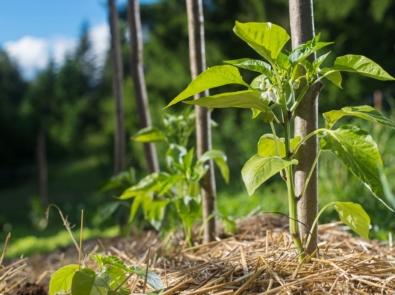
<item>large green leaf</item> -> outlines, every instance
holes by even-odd
[[[269,157],[261,156],[257,154],[250,158],[245,164],[242,170],[242,177],[247,189],[249,195],[251,196],[258,187],[268,179],[272,176],[289,166],[299,162],[296,160],[286,161],[277,156]]]
[[[222,151],[218,150],[212,150],[205,152],[200,158],[198,162],[199,163],[203,163],[209,160],[214,160],[220,170],[221,174],[227,184],[229,181],[229,168],[226,161],[227,161],[227,157],[226,156]]]
[[[345,107],[340,110],[335,110],[324,113],[323,115],[325,119],[327,128],[331,128],[336,122],[336,121],[345,116],[352,116],[361,118],[372,122],[381,124],[387,127],[395,128],[395,122],[385,117],[375,109],[373,107],[365,105],[366,106]]]
[[[355,72],[379,80],[395,80],[395,78],[390,75],[376,63],[368,58],[364,56],[358,55],[347,55],[336,58],[334,65],[334,69],[340,71]]]
[[[294,64],[298,63],[306,58],[310,55],[322,48],[331,44],[333,44],[333,42],[318,42],[320,38],[320,34],[319,34],[312,39],[304,44],[299,45],[298,47],[293,50],[289,56],[289,60]]]
[[[244,82],[237,68],[233,66],[227,65],[222,65],[220,66],[215,66],[206,70],[199,75],[190,83],[186,89],[182,92],[167,105],[166,108],[179,102],[189,97],[202,92],[208,89],[230,84],[239,84],[248,87],[248,84]]]
[[[320,141],[320,146],[323,151],[330,151],[336,155],[354,175],[358,177],[370,190],[374,195],[377,198],[389,208],[382,200],[385,196],[380,178],[380,171],[383,167],[383,163],[376,143],[366,131],[362,130],[355,126],[351,125],[345,125],[336,130],[331,130],[327,129],[319,133]]]
[[[237,67],[253,71],[264,74],[269,77],[273,76],[272,75],[271,68],[270,64],[260,60],[258,60],[247,58],[242,58],[244,59],[232,60],[224,61],[224,62],[232,65]]]
[[[50,295],[54,295],[59,292],[69,292],[71,289],[73,277],[75,274],[79,269],[80,268],[78,264],[71,264],[62,267],[55,271],[52,275],[49,286],[49,293]]]
[[[166,139],[166,135],[155,127],[148,127],[138,131],[132,138],[134,141],[147,143],[148,142],[155,142],[162,141]]]
[[[349,226],[350,228],[366,240],[368,240],[369,229],[370,225],[370,218],[361,205],[350,202],[336,202],[334,207],[336,211],[337,211],[342,222]]]
[[[147,198],[146,197],[143,201],[143,208],[145,220],[148,220],[155,229],[159,231],[159,230],[162,225],[166,207],[170,202],[170,200],[154,200]]]
[[[206,97],[201,98],[196,100],[185,101],[184,103],[197,105],[212,108],[226,108],[230,107],[243,108],[250,108],[257,109],[261,111],[267,110],[268,106],[264,101],[260,99],[260,93],[256,91],[252,90],[245,90],[236,92],[224,93],[212,96]]]
[[[235,27],[233,29],[236,35],[247,43],[256,51],[266,59],[271,62],[277,59],[279,54],[286,43],[290,38],[286,31],[281,27],[271,23],[259,23],[255,22],[243,23],[236,21]]]

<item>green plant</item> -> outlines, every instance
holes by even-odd
[[[177,226],[181,220],[186,241],[191,245],[192,241],[192,227],[194,223],[201,215],[200,181],[207,171],[206,162],[212,160],[217,164],[224,179],[228,183],[229,171],[224,153],[217,150],[211,150],[203,154],[200,159],[195,160],[194,148],[187,149],[188,140],[195,127],[195,114],[188,109],[179,115],[165,115],[163,122],[163,131],[155,127],[151,127],[140,130],[132,139],[139,142],[165,142],[169,145],[166,154],[166,164],[168,172],[159,172],[148,175],[139,182],[125,190],[119,199],[124,200],[133,198],[129,221],[132,222],[139,207],[143,209],[145,218],[158,230],[168,230]],[[229,220],[218,214],[225,221],[229,224]],[[163,221],[166,214],[166,222]]]
[[[157,290],[163,290],[164,288],[162,281],[157,274],[151,271],[133,266],[128,266],[121,260],[114,256],[103,256],[97,254],[88,256],[97,262],[99,269],[98,273],[92,269],[87,267],[83,268],[77,264],[72,264],[64,266],[54,272],[50,280],[49,291],[49,295],[60,294],[85,295],[97,294],[100,295],[106,295],[110,294],[117,295],[125,295],[130,293],[125,285],[126,282],[131,275],[136,274],[141,277],[146,278],[146,282],[152,287]]]
[[[242,170],[242,177],[250,196],[262,183],[279,172],[287,185],[290,223],[290,232],[302,260],[304,247],[298,228],[297,202],[303,194],[311,175],[310,173],[300,196],[295,194],[293,166],[299,162],[294,158],[300,148],[310,137],[319,136],[319,151],[311,168],[312,172],[321,152],[329,151],[335,154],[351,172],[361,180],[380,201],[386,195],[381,180],[383,164],[377,145],[366,131],[350,124],[342,126],[335,130],[331,129],[339,119],[345,116],[352,116],[393,128],[395,128],[395,123],[383,116],[373,108],[368,106],[348,107],[328,112],[323,114],[326,124],[325,128],[318,129],[303,138],[292,136],[291,128],[296,110],[309,88],[325,78],[340,88],[342,80],[341,72],[352,72],[380,80],[395,80],[377,64],[364,56],[348,55],[337,57],[332,68],[320,68],[329,53],[324,54],[311,63],[306,58],[332,43],[319,41],[320,35],[301,45],[289,53],[280,52],[290,37],[282,27],[269,23],[244,23],[236,22],[234,29],[235,34],[244,41],[263,57],[266,61],[245,58],[237,60],[225,61],[228,65],[217,66],[207,69],[189,84],[187,88],[169,103],[167,107],[208,89],[229,84],[243,85],[247,90],[219,94],[183,102],[212,108],[226,108],[231,107],[252,109],[252,118],[261,117],[263,121],[270,124],[273,133],[263,135],[259,140],[257,153],[248,160]],[[366,239],[370,221],[362,207],[353,203],[334,202],[335,208],[339,213],[341,220]],[[258,72],[258,76],[249,84],[244,81],[237,68]],[[275,127],[276,122],[282,130],[284,137],[278,137]],[[395,200],[390,200],[395,206]]]
[[[97,262],[99,268],[98,272],[90,268],[81,266],[82,249],[83,215],[83,210],[81,214],[80,241],[79,246],[75,239],[71,230],[69,223],[60,210],[56,205],[50,204],[47,209],[46,214],[47,220],[50,207],[53,207],[57,209],[65,227],[69,233],[72,240],[79,254],[78,264],[70,264],[62,267],[53,273],[50,280],[49,291],[50,295],[60,294],[83,295],[89,295],[93,294],[102,295],[125,295],[130,293],[124,285],[130,277],[134,274],[145,278],[145,284],[147,283],[155,289],[159,291],[164,289],[163,284],[158,275],[148,269],[148,262],[146,270],[135,266],[128,266],[121,260],[114,256],[108,256],[104,257],[98,254],[88,256]]]

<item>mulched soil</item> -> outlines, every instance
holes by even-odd
[[[151,270],[159,274],[166,287],[163,295],[178,294],[214,294],[218,295],[239,294],[395,294],[395,251],[388,242],[368,241],[350,235],[339,223],[320,225],[318,250],[314,257],[308,257],[304,263],[299,263],[287,228],[288,220],[267,215],[260,215],[238,220],[238,234],[231,236],[223,236],[216,241],[205,245],[198,244],[188,249],[176,232],[160,243],[157,235],[152,232],[141,233],[128,239],[122,238],[84,241],[84,254],[97,253],[117,256],[128,264],[144,268],[148,265]],[[44,295],[52,273],[64,265],[78,262],[78,252],[71,246],[43,256],[36,256],[16,261],[7,261],[0,269],[0,294],[27,294]],[[127,283],[131,294],[143,294],[144,280],[133,275]],[[31,286],[44,287],[41,291],[28,293]],[[93,268],[93,262],[86,257],[85,264]],[[153,289],[146,286],[147,293]]]

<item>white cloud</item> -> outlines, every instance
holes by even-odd
[[[21,68],[23,76],[28,79],[32,79],[38,72],[46,67],[50,58],[52,57],[56,64],[61,65],[62,64],[67,53],[72,52],[76,47],[78,43],[78,38],[69,38],[62,36],[57,36],[47,39],[38,38],[31,36],[25,36],[16,41],[11,41],[3,43],[3,47],[7,52],[17,63]],[[92,43],[92,53],[96,62],[99,67],[103,65],[105,59],[105,55],[109,47],[110,37],[109,27],[107,23],[103,23],[91,28],[89,32],[89,36]]]
[[[50,41],[51,56],[57,65],[58,64],[62,64],[67,53],[68,53],[72,52],[75,48],[77,44],[77,40],[75,39],[67,38],[61,36],[57,37],[56,37]]]
[[[44,39],[37,38],[30,36],[25,36],[17,41],[6,42],[3,46],[4,48],[11,57],[16,60],[18,64],[21,68],[26,78],[30,78],[35,75],[36,71],[44,68],[47,64],[49,56],[49,49],[48,42]]]
[[[109,48],[110,42],[110,31],[109,27],[107,23],[102,23],[102,24],[92,27],[89,33],[89,36],[92,43],[92,54],[96,57],[96,61],[98,66],[102,66],[104,62],[106,53]]]

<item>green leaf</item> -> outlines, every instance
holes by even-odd
[[[71,290],[72,282],[73,277],[75,274],[79,269],[80,268],[78,264],[71,264],[69,265],[63,266],[53,273],[50,281],[49,288],[49,293],[50,295],[54,295],[59,292],[67,292]]]
[[[275,142],[273,134],[266,134],[262,136],[261,137],[258,142],[258,150],[257,154],[261,156],[271,157],[278,156],[281,158],[284,158],[286,154],[285,149],[284,138],[277,138],[277,142],[279,151],[279,156],[276,151]]]
[[[230,64],[237,67],[264,74],[268,77],[270,77],[273,75],[271,71],[272,71],[270,64],[260,60],[251,59],[247,58],[242,58],[244,59],[232,60],[224,61],[224,63]]]
[[[252,90],[241,91],[228,93],[224,93],[212,96],[206,97],[201,98],[196,100],[186,101],[184,103],[197,105],[212,108],[226,108],[230,107],[243,108],[250,108],[257,109],[261,111],[265,111],[268,107],[268,104],[264,103],[260,98],[260,93],[256,91]]]
[[[292,138],[290,143],[291,147],[291,151],[292,153],[300,142],[301,141],[301,137],[299,136],[294,137],[296,138]]]
[[[327,57],[330,53],[331,52],[329,52],[325,54],[320,56],[316,59],[314,60],[312,65],[316,72],[317,72],[322,63],[324,62]]]
[[[251,46],[257,52],[271,63],[276,60],[279,54],[284,46],[290,38],[286,31],[281,27],[271,23],[259,23],[257,22],[241,23],[237,21],[236,22],[234,29],[233,29],[236,35]]]
[[[368,240],[369,229],[370,225],[370,219],[368,215],[362,207],[361,205],[350,202],[335,202],[334,208],[339,214],[341,221],[350,227],[354,231],[366,240]]]
[[[151,142],[158,142],[163,141],[166,139],[166,135],[155,127],[148,127],[138,131],[132,138],[133,141],[146,143]]]
[[[379,80],[395,80],[395,78],[390,75],[376,63],[368,58],[360,55],[347,55],[336,58],[333,69],[340,71],[354,72]]]
[[[312,54],[322,48],[331,44],[333,44],[333,42],[318,42],[320,38],[320,34],[319,34],[312,39],[304,44],[299,45],[298,47],[293,50],[289,56],[290,61],[291,61],[293,65],[305,59]]]
[[[197,218],[201,217],[201,204],[199,203],[193,198],[189,196],[186,196],[186,197],[178,199],[175,203],[178,214],[184,224],[189,227],[192,227]]]
[[[276,61],[277,61],[278,66],[286,70],[288,70],[291,66],[292,65],[288,57],[288,56],[283,53],[280,52],[278,56]]]
[[[385,196],[380,178],[379,170],[384,166],[376,143],[366,131],[362,130],[355,126],[351,125],[345,125],[336,130],[331,130],[327,129],[319,133],[320,141],[320,146],[323,151],[330,151],[336,155],[354,175],[358,177],[373,194],[376,197],[392,211],[392,209],[382,200]]]
[[[249,195],[251,196],[258,187],[268,179],[272,176],[289,166],[299,162],[296,160],[286,161],[276,156],[274,157],[268,157],[257,155],[255,155],[247,161],[242,170],[242,177],[247,189]]]
[[[128,268],[124,262],[122,260],[115,256],[109,255],[111,256],[107,256],[100,258],[102,259],[102,263],[106,265],[110,265],[126,271],[128,270]]]
[[[73,277],[72,284],[72,294],[85,295],[106,295],[109,288],[101,279],[97,280],[96,273],[92,269],[87,268],[77,271]]]
[[[157,230],[159,230],[162,225],[166,207],[170,202],[170,200],[152,200],[146,197],[143,201],[143,208],[145,219],[149,221],[153,227]]]
[[[342,84],[342,77],[339,71],[334,70],[329,68],[325,68],[320,70],[319,74],[323,77],[327,79],[335,85],[341,89],[342,89],[341,82]]]
[[[204,163],[209,160],[214,160],[220,170],[221,174],[227,184],[229,181],[229,168],[226,161],[227,161],[227,157],[226,156],[222,151],[218,150],[212,150],[205,152],[200,158],[198,162],[199,163]]]
[[[166,108],[179,102],[189,97],[202,92],[208,89],[230,84],[238,84],[249,87],[243,80],[237,68],[233,66],[227,65],[223,65],[221,66],[215,66],[206,70],[196,77],[196,79],[191,82],[186,89],[182,92],[167,105]]]
[[[127,199],[143,194],[145,194],[153,192],[158,191],[163,184],[167,179],[169,176],[169,174],[164,172],[161,172],[157,173],[153,173],[149,175],[148,175],[144,178],[137,184],[125,190],[121,196],[118,198],[122,200]]]
[[[109,286],[112,290],[115,290],[120,284],[124,283],[124,282],[126,278],[125,272],[121,269],[117,267],[113,266],[111,266],[99,273],[97,276],[106,281]]]
[[[385,117],[375,109],[373,107],[365,105],[366,106],[345,107],[340,110],[335,110],[324,113],[323,115],[325,119],[327,128],[331,128],[336,122],[336,121],[345,116],[349,116],[358,117],[374,123],[378,123],[387,127],[395,128],[395,122]]]
[[[148,271],[147,283],[152,287],[157,290],[161,290],[165,288],[159,276],[155,273],[149,270]],[[146,276],[146,269],[142,269],[138,267],[134,266],[131,266],[130,269],[131,270],[139,276],[145,278]]]

